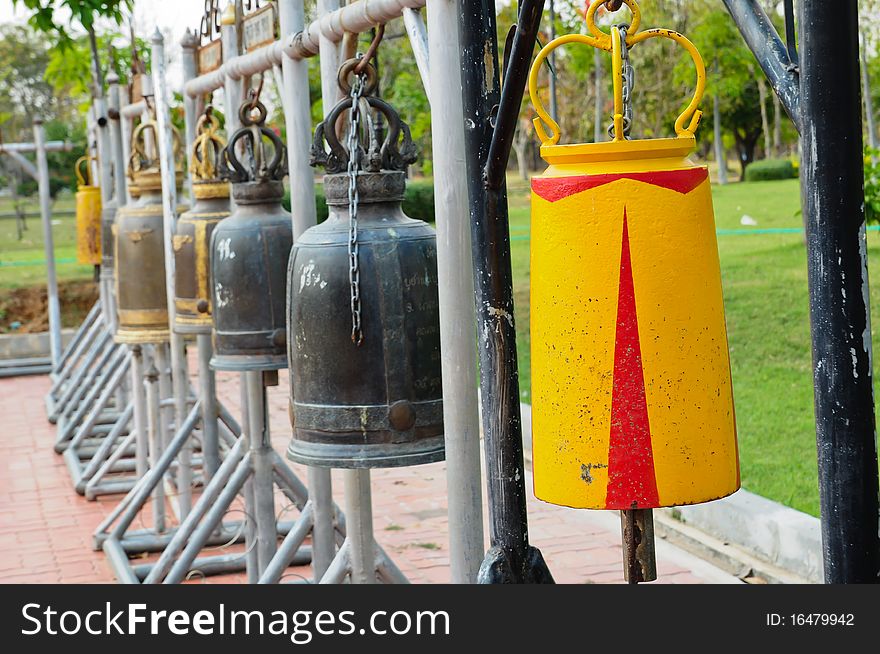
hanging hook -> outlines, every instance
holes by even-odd
[[[366,52],[360,61],[354,69],[354,71],[357,75],[361,75],[370,61],[374,56],[384,35],[385,28],[385,24],[379,24],[376,28],[376,33]]]
[[[255,90],[253,87],[249,91],[251,101],[249,107],[250,111],[255,110],[259,102],[264,82],[264,74],[262,71],[260,74],[260,80],[258,85]]]

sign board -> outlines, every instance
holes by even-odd
[[[198,73],[201,75],[211,72],[219,68],[222,63],[222,41],[218,39],[210,42],[200,47],[197,53],[197,59]]]
[[[270,3],[260,9],[243,18],[243,44],[246,52],[250,52],[258,48],[269,44],[275,41],[276,35],[276,15],[274,5]]]

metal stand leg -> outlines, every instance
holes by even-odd
[[[346,507],[346,537],[337,554],[320,581],[321,584],[342,583],[346,577],[350,578],[351,583],[370,584],[380,581],[384,583],[409,583],[404,574],[397,568],[383,549],[376,543],[373,531],[370,470],[344,470],[344,487]]]
[[[209,364],[213,352],[213,348],[210,334],[200,334],[197,336],[200,394],[202,405],[202,441],[203,473],[206,484],[220,467],[218,411],[216,393],[216,380],[215,375]]]

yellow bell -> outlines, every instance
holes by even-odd
[[[639,12],[634,0],[625,0],[634,15],[624,40],[628,48],[652,37],[672,38],[690,52],[697,70],[697,90],[688,106],[675,122],[676,138],[626,140],[623,135],[623,74],[620,32],[603,33],[594,22],[595,11],[605,0],[595,0],[586,13],[590,35],[566,35],[543,47],[531,69],[529,91],[538,115],[534,125],[542,141],[541,156],[550,166],[532,181],[531,248],[531,342],[533,465],[535,494],[541,500],[571,507],[599,509],[643,509],[703,502],[732,494],[740,485],[733,397],[714,218],[707,169],[688,160],[700,114],[697,108],[705,86],[705,69],[696,48],[681,34],[661,29],[638,32]],[[563,43],[583,43],[612,53],[614,84],[614,141],[559,146],[559,128],[538,100],[537,73],[548,54]]]
[[[75,167],[75,171],[77,178],[77,191],[75,195],[77,257],[78,263],[97,266],[101,264],[101,217],[102,205],[100,188],[91,184],[91,162],[96,159],[87,155],[77,160]]]

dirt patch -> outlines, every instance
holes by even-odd
[[[6,290],[0,290],[0,333],[33,333],[44,332],[49,329],[47,291],[44,285]],[[93,281],[69,281],[59,283],[59,294],[63,327],[78,327],[98,298],[98,287]]]

